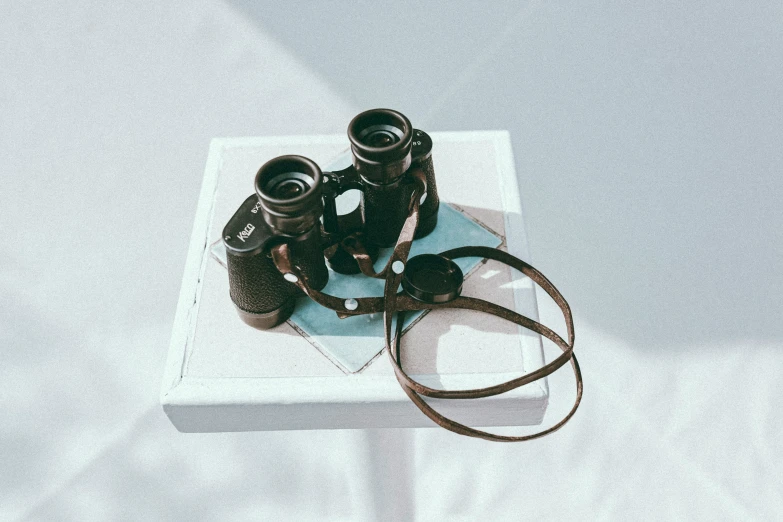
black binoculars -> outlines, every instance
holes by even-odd
[[[243,321],[256,328],[269,329],[288,319],[293,312],[295,299],[303,293],[293,282],[282,275],[272,260],[271,249],[282,243],[287,243],[293,261],[312,288],[320,290],[329,282],[327,264],[336,272],[346,274],[359,273],[359,266],[345,246],[360,243],[374,261],[380,248],[394,246],[408,214],[410,200],[414,190],[414,172],[423,173],[427,188],[420,200],[416,239],[428,235],[437,225],[439,204],[432,158],[432,140],[425,132],[414,128],[404,114],[388,109],[373,109],[357,115],[348,125],[348,136],[351,146],[352,166],[336,172],[323,172],[315,162],[302,156],[280,156],[265,163],[255,176],[255,193],[247,198],[223,229],[231,297]],[[351,188],[361,190],[360,205],[353,211],[344,215],[337,215],[336,199]]]

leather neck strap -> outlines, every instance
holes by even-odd
[[[323,293],[309,286],[307,280],[291,260],[289,246],[283,243],[272,249],[273,260],[281,273],[294,275],[298,286],[313,300],[325,307],[334,310],[342,318],[350,316],[384,312],[385,349],[390,359],[398,382],[411,400],[422,412],[439,425],[455,433],[495,441],[522,441],[535,439],[555,431],[564,425],[575,413],[581,400],[583,389],[582,377],[578,362],[573,352],[574,342],[573,320],[570,308],[563,296],[545,276],[529,264],[501,250],[478,246],[456,248],[439,254],[447,258],[478,257],[496,260],[520,271],[540,286],[552,298],[562,311],[566,325],[568,341],[541,323],[503,307],[480,299],[462,296],[446,303],[431,303],[420,301],[403,292],[398,293],[403,273],[392,268],[406,264],[418,221],[419,199],[426,189],[423,173],[414,173],[416,185],[411,198],[409,212],[392,255],[383,270],[375,272],[370,258],[360,246],[347,248],[354,257],[365,275],[386,280],[384,297],[345,299]],[[498,316],[539,334],[554,342],[563,352],[560,356],[541,367],[514,379],[488,387],[463,390],[445,390],[428,387],[411,378],[403,369],[400,356],[402,329],[406,311],[456,308],[474,310]],[[475,429],[459,423],[440,414],[426,402],[422,396],[443,399],[473,399],[501,394],[546,377],[567,363],[571,363],[576,383],[576,399],[569,413],[554,426],[530,435],[518,436],[503,436]],[[395,335],[392,337],[392,324],[397,312]],[[395,344],[392,349],[392,338]]]
[[[529,277],[550,295],[563,312],[568,334],[568,343],[549,328],[527,317],[497,305],[478,299],[460,296],[452,301],[438,305],[423,303],[412,309],[459,308],[471,309],[496,315],[537,333],[554,342],[563,352],[560,356],[536,370],[497,385],[469,390],[440,390],[425,386],[411,378],[404,370],[401,363],[400,350],[404,312],[410,309],[409,301],[415,300],[406,294],[400,295],[396,291],[401,281],[401,275],[388,274],[384,295],[386,306],[384,313],[384,325],[386,350],[394,369],[396,378],[407,395],[422,412],[439,425],[455,433],[489,440],[506,442],[532,440],[553,432],[561,427],[574,415],[581,401],[583,386],[581,372],[577,359],[573,353],[574,339],[573,320],[569,306],[561,294],[544,275],[527,263],[503,251],[485,247],[461,247],[440,254],[451,259],[463,257],[483,257],[496,260],[517,269]],[[564,418],[552,427],[533,434],[521,436],[503,436],[469,427],[446,417],[439,413],[423,399],[422,395],[442,399],[473,399],[501,394],[540,379],[552,373],[570,360],[576,383],[576,397],[572,408]],[[393,315],[397,311],[395,347],[391,347],[392,337],[391,332]]]

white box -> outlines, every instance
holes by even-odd
[[[252,190],[253,178],[260,164],[280,154],[299,154],[311,158],[324,167],[347,148],[347,137],[339,135],[214,139],[211,145],[186,265],[161,392],[161,404],[172,422],[182,432],[205,432],[341,428],[417,427],[436,426],[409,401],[398,385],[385,353],[357,374],[346,374],[287,323],[268,331],[253,330],[239,320],[229,297],[227,273],[209,254],[209,245],[220,239],[223,225]],[[422,383],[449,388],[473,388],[491,385],[532,370],[544,364],[541,337],[493,316],[468,311],[444,310],[428,313],[403,338],[403,360],[406,370]],[[440,199],[457,207],[505,239],[505,248],[526,261],[529,257],[509,135],[504,131],[432,133],[434,162]],[[540,424],[548,403],[548,388],[544,379],[499,396],[475,400],[427,400],[443,414],[474,426],[507,426]],[[489,260],[467,277],[462,294],[494,301],[537,320],[536,290],[529,279],[501,264]]]

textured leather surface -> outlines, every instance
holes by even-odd
[[[401,228],[408,216],[410,196],[416,183],[415,179],[421,172],[425,176],[427,197],[419,209],[420,221],[425,221],[433,215],[438,215],[439,201],[432,155],[425,159],[413,164],[403,176],[400,184],[388,186],[364,184],[362,202],[362,213],[365,223],[364,230],[369,241],[380,246],[394,246],[398,239]]]
[[[387,185],[372,185],[368,183],[363,183],[361,204],[364,223],[364,230],[368,241],[379,246],[394,246],[400,230],[407,216],[408,203],[413,187],[409,181],[409,174],[404,174],[398,183]]]
[[[253,313],[264,313],[273,311],[284,305],[286,301],[296,294],[296,287],[284,280],[270,259],[264,252],[254,256],[238,256],[227,253],[227,266],[229,278],[229,289],[231,298],[235,305],[245,311]]]
[[[230,295],[234,303],[242,310],[253,313],[266,313],[278,309],[290,299],[302,294],[298,288],[285,280],[272,261],[268,249],[254,256],[238,256],[227,253],[227,266],[229,278]],[[290,242],[292,260],[314,288],[323,288],[328,280],[328,273],[322,251],[320,230],[316,227],[298,240]]]

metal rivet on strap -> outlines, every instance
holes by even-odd
[[[344,300],[344,305],[347,310],[351,310],[352,311],[357,309],[359,305],[358,301],[355,299],[351,298]]]
[[[287,273],[283,275],[284,279],[289,282],[294,283],[298,282],[298,278],[295,274],[291,273]]]
[[[405,265],[402,261],[398,260],[397,260],[393,262],[391,267],[393,272],[396,274],[400,274],[404,273]]]

